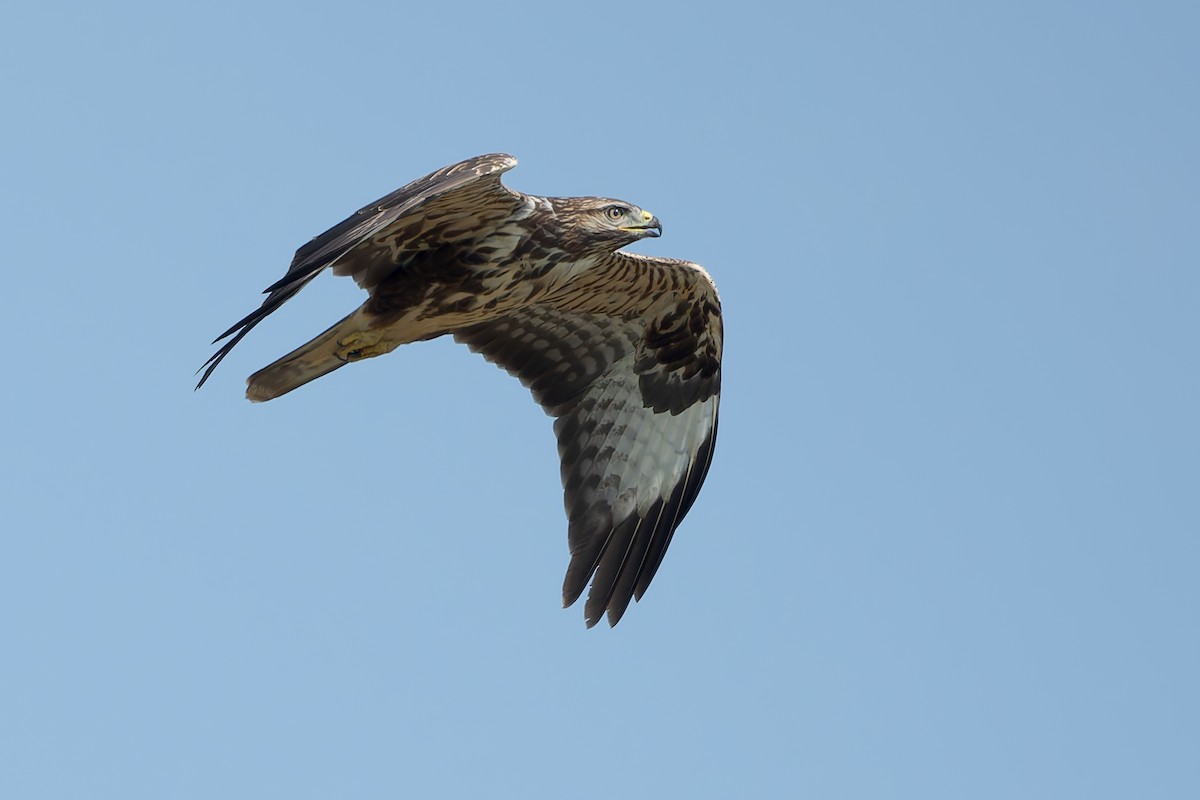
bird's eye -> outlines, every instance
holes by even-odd
[[[618,220],[623,217],[627,210],[621,206],[609,206],[606,210],[607,216],[612,220]]]

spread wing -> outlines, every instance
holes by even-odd
[[[710,278],[695,264],[618,252],[568,285],[548,302],[529,306],[500,319],[459,331],[454,337],[520,379],[555,422],[569,528],[570,562],[564,583],[564,606],[574,603],[592,580],[584,612],[589,628],[606,612],[614,626],[633,598],[640,599],[657,571],[675,530],[697,497],[711,461],[717,431],[722,333],[719,300]]]
[[[299,248],[286,274],[263,292],[268,295],[259,307],[216,338],[215,343],[232,336],[202,367],[201,387],[219,363],[247,333],[329,266],[337,275],[351,275],[361,287],[371,290],[394,271],[405,250],[434,247],[456,238],[475,236],[480,228],[509,218],[528,205],[528,198],[503,186],[500,176],[517,164],[516,158],[501,153],[476,157],[441,169],[411,183],[374,202]]]

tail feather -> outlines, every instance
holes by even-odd
[[[343,366],[348,362],[338,357],[339,341],[349,333],[361,329],[361,324],[356,311],[307,343],[250,376],[247,382],[246,398],[254,402],[262,402],[276,398]]]

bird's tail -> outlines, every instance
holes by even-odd
[[[343,366],[349,362],[338,357],[339,341],[349,334],[362,329],[364,321],[360,312],[356,311],[307,343],[250,376],[247,382],[246,398],[254,402],[262,402],[276,398]]]

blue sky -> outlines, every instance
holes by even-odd
[[[48,798],[607,797],[1037,798],[1200,797],[1200,369],[1199,14],[1192,3],[826,4],[516,4],[44,4],[8,9],[0,34],[5,117],[0,175],[7,286],[0,299],[8,350],[0,481],[6,520],[0,543],[0,796]],[[352,282],[324,275],[244,341],[199,394],[191,389],[212,337],[254,307],[299,245],[365,203],[441,165],[493,150],[521,158],[507,183],[537,195],[616,195],[657,213],[665,234],[634,249],[704,263],[722,290],[727,332],[721,434],[709,479],[649,592],[616,629],[584,630],[581,608],[558,608],[568,550],[551,423],[517,382],[447,340],[407,347],[260,406],[243,400],[243,378],[334,322],[362,299]]]

